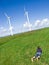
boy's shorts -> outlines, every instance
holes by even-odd
[[[37,52],[35,56],[36,57],[41,56],[41,52]]]

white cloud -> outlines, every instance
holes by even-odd
[[[22,25],[25,27],[29,27],[32,26],[30,23],[26,22]]]
[[[48,18],[46,18],[44,19],[42,20],[46,22],[48,21]]]
[[[42,20],[40,24],[40,26],[47,26],[49,23],[49,22],[48,18],[46,18]]]
[[[9,30],[3,27],[0,27],[0,37],[10,35]]]
[[[0,27],[0,31],[1,30],[5,27]]]
[[[40,20],[39,19],[37,20],[32,24],[31,23],[26,21],[23,25],[24,28],[31,30],[40,29],[40,28],[49,27],[49,19],[47,18]]]
[[[30,31],[32,28],[32,24],[27,22],[26,21],[23,25],[24,28],[28,28]]]
[[[1,26],[0,26],[0,36],[6,36],[6,35],[10,35],[10,30],[12,29],[12,30],[16,30],[17,33],[25,32],[26,31],[36,30],[36,29],[44,28],[44,27],[49,27],[49,19],[48,18],[45,18],[41,20],[40,19],[38,19],[35,22],[33,22],[33,24],[31,24],[27,15],[27,21],[26,22],[24,22],[23,27],[22,27],[22,24],[21,24],[21,27],[19,26],[19,28],[18,31],[16,30],[17,29],[11,26],[12,27],[7,29]],[[26,13],[27,14],[27,13]],[[21,27],[22,27],[22,28]],[[13,32],[14,32],[14,31]]]
[[[6,29],[5,27],[0,26],[0,36],[12,35],[10,34],[12,34],[11,29],[14,30],[14,29],[11,25],[11,27]]]
[[[7,31],[7,29],[3,28],[5,27],[0,27],[0,33],[8,32]]]
[[[41,21],[40,20],[36,20],[35,25],[34,23],[34,27],[38,26],[39,25]]]
[[[8,30],[4,29],[3,28],[3,32],[6,32]]]
[[[36,29],[40,28],[47,27],[49,26],[49,19],[47,18],[46,18],[42,20],[36,20],[33,26],[35,30],[36,27]]]

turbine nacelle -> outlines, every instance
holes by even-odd
[[[26,10],[25,15],[29,16],[28,15],[28,12]]]

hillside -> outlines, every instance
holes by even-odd
[[[49,28],[45,28],[43,29],[37,30],[29,32],[18,34],[13,36],[9,36],[2,38],[0,38],[0,65],[49,65]],[[33,57],[36,51],[37,46],[41,46],[42,50],[43,50],[42,55],[40,60],[38,61],[35,60],[34,62],[31,61],[31,57]]]

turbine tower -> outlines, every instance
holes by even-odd
[[[14,36],[13,35],[13,30],[12,32],[13,28],[10,21],[10,17],[5,13],[4,13],[8,20],[9,26],[10,35]]]
[[[28,11],[26,11],[25,7],[24,9],[25,15],[27,19],[26,25],[27,24],[30,31],[32,30],[32,25],[29,20]]]

